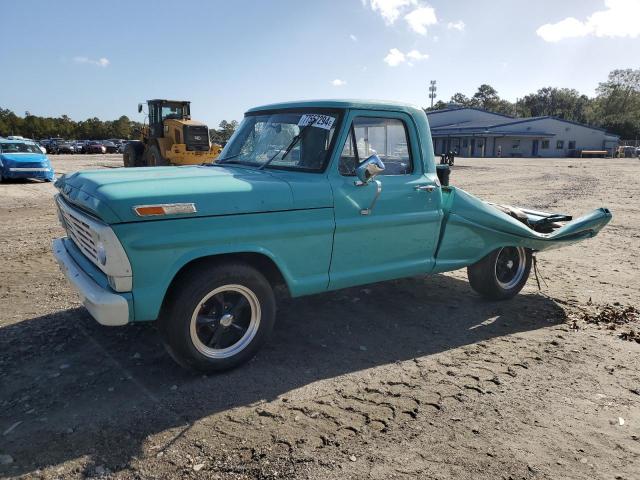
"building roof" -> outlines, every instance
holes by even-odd
[[[474,107],[469,107],[460,105],[456,106],[452,105],[448,107],[443,109],[441,109],[427,112],[427,116],[435,114],[461,110],[472,110],[490,114],[492,115],[501,116],[507,118],[515,118],[515,117],[505,114],[490,111],[485,109]]]
[[[526,130],[504,130],[504,127],[550,119],[591,129],[601,131],[608,135],[605,129],[581,123],[552,116],[542,116],[526,118],[517,118],[489,111],[471,107],[463,107],[459,108],[448,108],[431,112],[427,112],[427,117],[440,113],[453,112],[463,110],[472,110],[484,112],[490,114],[483,118],[465,121],[464,120],[449,124],[445,124],[431,127],[432,135],[436,136],[453,135],[489,135],[532,136],[532,135],[550,137],[554,136],[555,134],[542,131],[532,131],[529,126]],[[496,115],[503,117],[508,120],[499,120],[495,118]]]

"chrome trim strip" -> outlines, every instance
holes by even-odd
[[[9,171],[16,172],[48,172],[52,169],[48,168],[29,168],[23,167],[19,168],[15,167],[13,168],[9,168]]]

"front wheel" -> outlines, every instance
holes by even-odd
[[[143,156],[143,160],[146,166],[166,166],[170,164],[167,161],[162,155],[157,145],[152,145],[148,147]]]
[[[159,319],[159,327],[169,353],[183,367],[206,372],[230,369],[250,360],[267,339],[275,324],[276,304],[274,294],[270,284],[262,274],[251,266],[241,263],[227,263],[218,265],[202,265],[183,275],[173,290],[169,293]]]
[[[528,279],[532,262],[532,255],[530,250],[522,247],[503,247],[494,251],[476,263],[467,267],[468,278],[471,286],[477,293],[489,299],[500,300],[511,298],[521,291]]]

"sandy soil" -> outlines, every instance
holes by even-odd
[[[618,339],[621,330],[640,327],[632,324],[613,329],[584,322],[578,314],[607,304],[640,305],[640,184],[638,159],[611,160],[458,159],[451,182],[487,200],[578,214],[599,206],[611,207],[615,219],[598,237],[578,245],[539,255],[540,272],[546,281],[539,292],[533,278],[515,300],[497,303],[481,300],[468,286],[465,272],[395,281],[288,301],[281,305],[273,340],[246,366],[221,375],[199,376],[180,370],[164,352],[153,325],[108,328],[97,325],[78,303],[48,252],[51,238],[62,235],[54,209],[51,183],[19,182],[0,184],[0,477],[68,478],[355,479],[474,479],[483,478],[640,479],[640,343]],[[52,157],[58,174],[88,167],[114,168],[122,164],[118,155]]]

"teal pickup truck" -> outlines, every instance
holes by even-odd
[[[294,297],[402,277],[449,271],[466,267],[471,288],[489,299],[507,299],[517,294],[528,280],[533,253],[591,238],[612,219],[609,211],[602,207],[572,222],[568,216],[486,203],[460,189],[442,185],[438,178],[427,117],[420,108],[389,102],[357,101],[307,101],[269,105],[249,110],[214,165],[83,171],[58,178],[56,203],[67,237],[53,241],[53,253],[91,315],[101,324],[114,326],[156,320],[170,354],[183,366],[204,371],[228,369],[248,360],[266,340],[276,320],[276,289]]]

